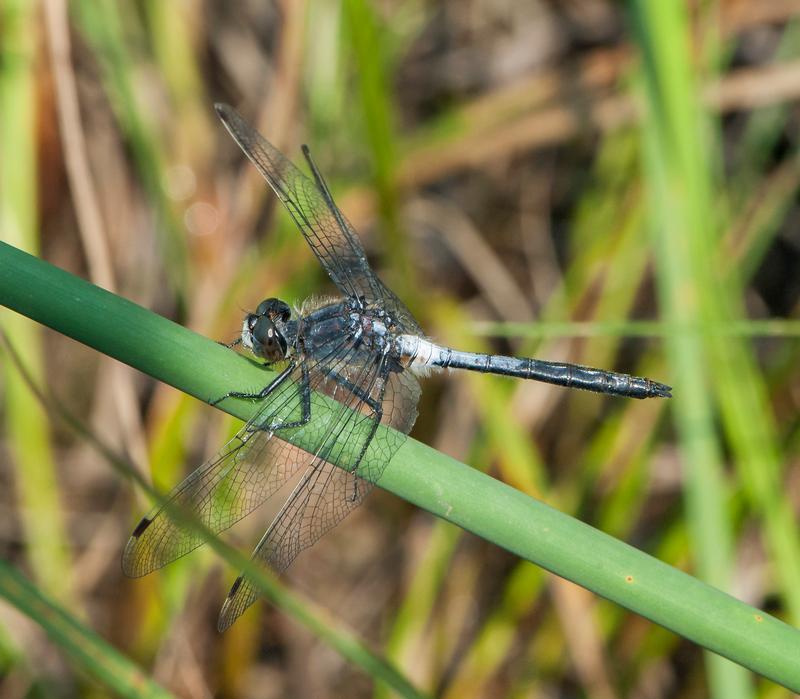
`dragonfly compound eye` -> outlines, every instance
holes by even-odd
[[[288,321],[291,315],[291,309],[286,303],[276,298],[270,298],[261,302],[257,308],[256,315],[261,316],[268,316],[272,321],[279,320],[284,322]]]
[[[287,352],[287,343],[285,338],[268,316],[257,317],[251,330],[253,345],[253,351],[256,355],[264,358],[271,362],[279,361],[285,357]]]

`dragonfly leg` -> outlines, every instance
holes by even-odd
[[[382,370],[379,378],[381,387],[377,398],[373,398],[360,387],[354,384],[345,377],[332,370],[328,372],[328,377],[353,395],[361,400],[374,411],[370,430],[364,441],[357,457],[348,471],[355,474],[361,463],[383,417],[383,400],[387,376],[389,372],[387,368]],[[353,492],[351,498],[354,503],[359,497],[359,478],[353,480]]]
[[[264,388],[257,392],[247,392],[231,391],[216,399],[208,403],[212,406],[215,406],[227,398],[236,398],[248,400],[259,400],[265,398],[284,382],[295,368],[295,364],[290,364]]]
[[[327,377],[331,379],[347,391],[362,401],[374,411],[382,415],[382,401],[383,389],[381,392],[381,397],[378,401],[372,398],[360,387],[354,384],[345,377],[334,370],[328,370]],[[385,379],[385,376],[380,377]]]
[[[299,420],[283,422],[284,423],[273,423],[259,428],[269,431],[273,431],[283,429],[300,427],[308,423],[311,417],[311,391],[308,367],[304,361],[301,365],[301,382],[298,387],[300,392],[301,404],[301,416]]]

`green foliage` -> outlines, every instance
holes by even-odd
[[[0,595],[22,612],[41,625],[52,641],[79,667],[120,696],[140,699],[169,697],[173,696],[149,678],[142,670],[53,600],[47,597],[18,571],[6,561],[0,559]]]

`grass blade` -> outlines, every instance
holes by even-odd
[[[36,7],[29,2],[10,2],[4,6],[0,31],[0,149],[0,236],[18,246],[31,251],[38,250],[37,194],[35,81]],[[59,488],[46,418],[14,371],[3,371],[5,413],[16,486],[19,492],[20,510],[28,546],[27,554],[35,576],[44,589],[65,601],[70,596],[69,549],[65,539]],[[13,314],[3,313],[0,317],[3,327],[15,345],[25,348],[25,363],[29,371],[39,378],[44,375],[44,357],[39,328]]]
[[[7,561],[0,559],[0,595],[23,613],[41,626],[54,642],[78,665],[90,675],[120,696],[135,698],[172,697],[170,693],[147,677],[143,671],[94,632],[84,626],[65,609],[60,606],[38,589]]]
[[[651,226],[656,246],[661,300],[668,323],[702,329],[704,322],[714,318],[707,301],[712,285],[709,261],[714,259],[719,217],[714,205],[712,170],[696,156],[713,151],[690,62],[688,17],[683,3],[649,3],[645,1],[632,3],[635,30],[642,52],[642,79],[649,116],[642,125],[645,169],[651,204]],[[703,579],[724,589],[729,587],[732,564],[732,539],[722,462],[722,447],[715,428],[714,408],[707,379],[709,342],[702,333],[684,332],[667,337],[667,350],[676,373],[674,406],[684,465],[686,507],[693,544],[696,568]],[[750,693],[745,675],[737,668],[711,655],[707,656],[710,690],[715,697],[747,697]]]

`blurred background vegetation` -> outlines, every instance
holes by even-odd
[[[797,318],[800,295],[800,223],[796,101],[800,96],[800,1],[614,2],[610,0],[413,0],[203,1],[0,0],[0,238],[218,340],[234,339],[245,309],[271,294],[294,302],[332,287],[256,171],[244,161],[212,111],[213,101],[230,101],[295,161],[306,141],[381,274],[436,339],[462,347],[571,361],[643,374],[675,385],[674,401],[632,401],[480,376],[440,375],[427,380],[413,436],[796,625],[800,624],[800,561],[797,520],[800,503],[800,359]],[[423,690],[443,697],[787,697],[789,692],[704,653],[691,643],[378,491],[364,507],[297,560],[286,583],[367,641]],[[70,612],[114,677],[126,658],[174,695],[190,697],[385,697],[388,691],[269,604],[259,603],[223,636],[216,633],[216,614],[235,573],[202,550],[141,581],[122,578],[120,550],[148,503],[63,423],[51,421],[3,350],[0,444],[0,576],[24,574],[46,596]],[[235,420],[5,310],[0,325],[33,377],[165,490],[219,447],[236,427]],[[86,673],[28,616],[0,601],[0,697],[105,696],[114,683]],[[249,551],[269,519],[260,511],[235,528],[230,540]]]

